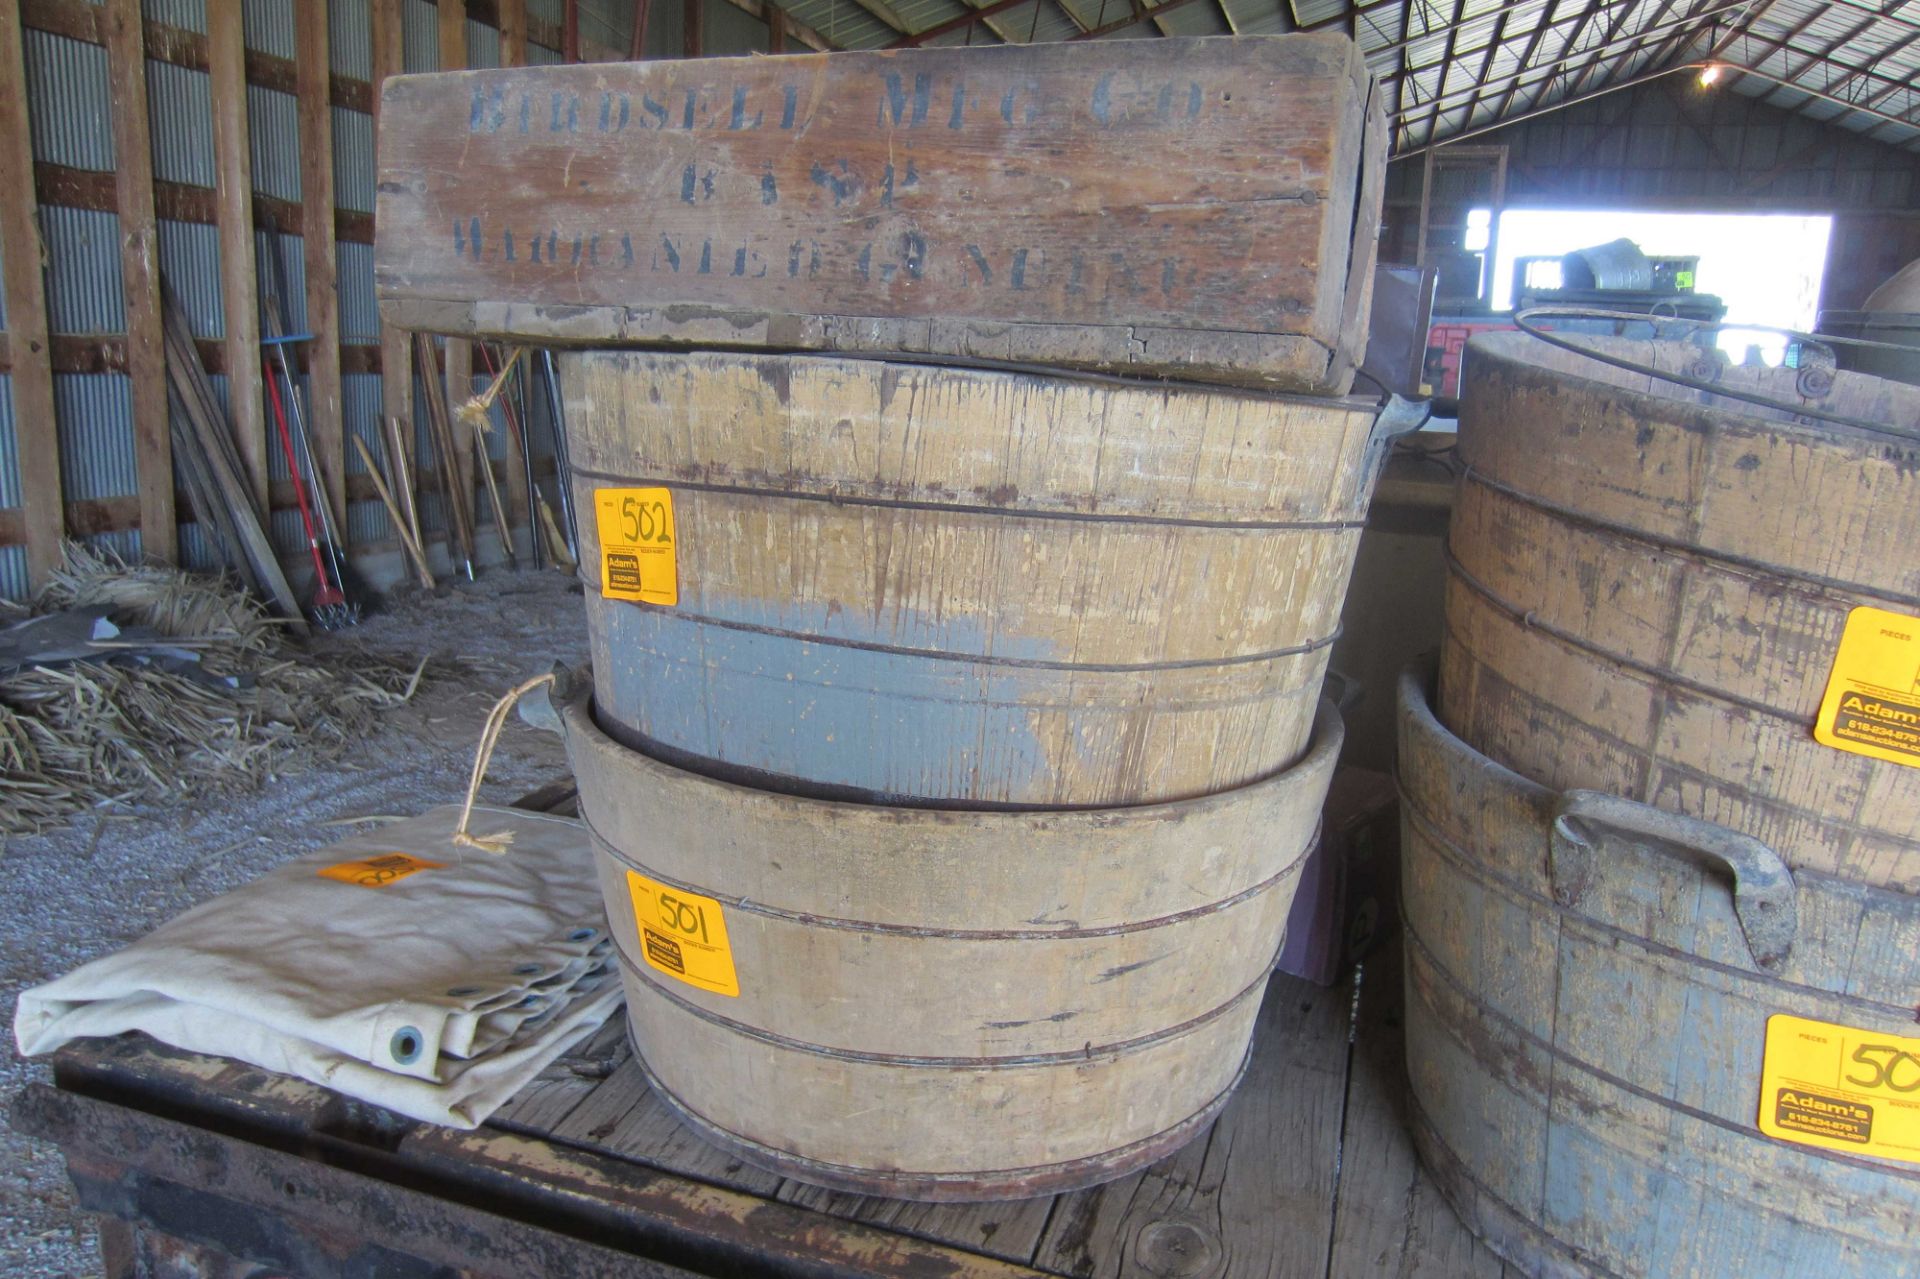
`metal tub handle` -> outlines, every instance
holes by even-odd
[[[1576,907],[1590,884],[1603,831],[1611,831],[1649,849],[1695,854],[1726,868],[1733,878],[1733,905],[1752,959],[1763,969],[1776,969],[1789,958],[1797,933],[1796,885],[1788,867],[1768,845],[1752,837],[1711,822],[1677,814],[1605,792],[1575,789],[1559,795],[1550,831],[1549,871],[1554,899],[1564,908]]]

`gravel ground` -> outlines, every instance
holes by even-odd
[[[0,919],[0,987],[10,1029],[16,993],[126,944],[186,909],[344,834],[322,823],[356,816],[409,814],[462,797],[481,723],[497,697],[523,676],[543,670],[556,658],[584,665],[586,642],[577,585],[557,574],[495,572],[478,582],[389,597],[387,609],[343,636],[322,638],[317,644],[359,645],[389,653],[482,659],[475,669],[424,688],[411,704],[387,713],[382,728],[353,756],[317,771],[275,779],[258,792],[209,804],[130,806],[84,816],[69,830],[8,844],[3,867],[11,907]],[[75,1207],[56,1148],[13,1133],[0,1112],[0,1275],[91,1276],[101,1273],[91,1224]],[[566,772],[560,743],[513,720],[495,754],[482,799],[505,803]],[[0,1074],[0,1108],[28,1082],[47,1078],[46,1066],[19,1058],[10,1035]]]

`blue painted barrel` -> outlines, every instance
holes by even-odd
[[[1170,801],[1231,789],[1289,768],[1303,756],[1381,451],[1370,403],[858,359],[619,350],[561,357],[600,725],[617,740],[667,762],[755,786],[824,798],[948,806],[1095,807]],[[622,537],[662,529],[670,506],[674,555],[627,549]],[[591,517],[640,493],[628,533]]]
[[[1402,679],[1400,739],[1409,1109],[1419,1152],[1465,1223],[1528,1275],[1768,1279],[1920,1273],[1920,1165],[1867,1152],[1799,1145],[1761,1132],[1760,1117],[1812,1101],[1885,1126],[1901,1102],[1859,1093],[1847,1078],[1863,1071],[1836,1048],[1828,1078],[1762,1087],[1769,1032],[1776,1018],[1797,1017],[1841,1027],[1860,1040],[1912,1044],[1920,995],[1920,898],[1814,871],[1791,871],[1752,837],[1600,793],[1550,790],[1489,760],[1443,727],[1431,709],[1432,669]]]

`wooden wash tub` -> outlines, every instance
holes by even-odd
[[[844,803],[771,793],[678,769],[624,747],[598,729],[585,686],[554,695],[626,980],[635,1050],[660,1092],[701,1135],[757,1165],[816,1184],[891,1197],[938,1200],[1018,1198],[1104,1181],[1150,1163],[1206,1128],[1242,1073],[1255,1020],[1343,736],[1336,711],[1322,702],[1308,751],[1294,767],[1246,787],[1192,801],[1101,811],[956,811]]]

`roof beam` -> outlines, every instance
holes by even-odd
[[[1523,70],[1532,64],[1544,36],[1552,26],[1550,22],[1551,6],[1542,10],[1540,20],[1532,30],[1518,64],[1518,69]],[[1505,118],[1509,112],[1518,89],[1517,81],[1509,85],[1495,113],[1495,119]],[[1598,6],[1600,0],[1589,0],[1586,11],[1590,12]],[[1666,0],[1667,4],[1671,4],[1673,0]]]
[[[1611,12],[1604,4],[1604,0],[1589,0],[1588,5],[1577,13],[1545,22],[1545,31],[1551,33],[1572,26],[1577,27],[1598,11]],[[1367,51],[1366,56],[1370,58],[1404,47],[1418,44],[1430,38],[1437,38],[1452,29],[1452,24],[1444,24],[1394,44]],[[1674,20],[1668,28],[1695,23],[1711,15],[1744,7],[1751,0],[1722,0],[1712,8],[1701,13]],[[1560,49],[1565,58],[1550,65],[1559,65],[1592,51],[1594,45],[1585,50],[1573,50],[1570,42]],[[1619,39],[1630,41],[1653,32],[1657,24],[1649,24]],[[1488,45],[1476,45],[1469,49],[1455,52],[1458,57],[1470,56],[1486,49]],[[1411,69],[1407,74],[1411,75],[1434,69],[1439,63],[1429,62]],[[1478,21],[1501,11],[1496,10],[1471,16],[1466,22]],[[1381,77],[1383,83],[1392,83],[1402,78],[1398,73]],[[1540,0],[1516,0],[1516,7],[1536,3]],[[1623,0],[1628,9],[1642,0]],[[1505,73],[1497,79],[1503,82],[1513,73]],[[1516,69],[1516,73],[1532,69],[1524,65]]]
[[[1732,72],[1738,75],[1750,75],[1836,106],[1875,118],[1885,124],[1897,125],[1910,130],[1920,130],[1920,121],[1910,117],[1899,116],[1842,99],[1806,85],[1787,81],[1781,77],[1740,64],[1727,64]]]
[[[1697,30],[1704,15],[1690,11],[1672,24],[1673,34],[1655,45],[1642,64],[1642,68],[1665,66],[1670,60],[1674,49],[1684,44]],[[1605,67],[1597,79],[1588,81],[1586,88],[1597,89],[1629,75],[1633,59],[1641,51],[1636,49],[1633,54],[1614,60]],[[1661,0],[1650,22],[1643,25],[1643,30],[1662,27],[1677,0]]]
[[[1814,56],[1853,77],[1890,86],[1893,91],[1906,90],[1911,94],[1920,95],[1920,86],[1909,80],[1899,79],[1830,55],[1823,56],[1791,42],[1790,38],[1783,41],[1764,36],[1756,37],[1749,35],[1747,39],[1759,39],[1768,44],[1770,50]],[[1836,96],[1829,88],[1818,89],[1787,77],[1764,73],[1763,77],[1779,83],[1784,87],[1810,93],[1818,93],[1839,105],[1857,107],[1857,102]],[[1755,71],[1753,64],[1762,59],[1746,56],[1728,63],[1738,71]],[[1902,118],[1901,122],[1912,123]]]
[[[1098,38],[1139,24],[1173,9],[1184,7],[1196,0],[1163,0],[1160,4],[1137,10],[1132,16],[1114,21],[1077,34],[1068,38],[1074,41]]]
[[[1652,67],[1664,67],[1700,33],[1700,23],[1719,10],[1694,10],[1690,6],[1688,12],[1675,24],[1673,34],[1653,47],[1648,56],[1646,65]],[[1603,77],[1602,86],[1623,78],[1624,63],[1616,63],[1616,68]]]
[[[1602,64],[1602,54],[1596,53],[1584,66],[1575,72],[1569,92],[1577,94],[1589,87],[1593,70]],[[1630,4],[1621,9],[1610,22],[1601,42],[1601,48],[1611,43],[1619,36],[1622,26],[1637,6]]]
[[[1896,54],[1904,52],[1920,40],[1920,30],[1915,30],[1895,43],[1884,47],[1875,54],[1865,70],[1870,71],[1877,71],[1880,64]],[[1867,100],[1869,105],[1877,105],[1878,101],[1889,95],[1901,86],[1893,85],[1882,89]],[[1832,90],[1839,95],[1855,76],[1862,73],[1853,72]]]
[[[1033,0],[993,0],[990,3],[918,32],[903,36],[890,44],[887,48],[917,47],[931,39],[981,23],[991,17],[1028,3]]]
[[[903,18],[884,0],[853,0],[857,6],[898,34],[904,34],[911,30]]]
[[[1592,90],[1578,97],[1567,97],[1538,108],[1531,108],[1512,118],[1469,129],[1445,141],[1448,145],[1485,135],[1564,108],[1636,86],[1685,69],[1684,64],[1646,72],[1617,83]],[[1419,147],[1395,153],[1394,160],[1420,154],[1442,144],[1429,142]]]
[[[1519,80],[1523,89],[1550,79],[1559,78],[1555,68],[1587,55],[1594,50],[1590,49],[1570,54],[1537,67],[1531,67],[1499,77],[1497,82]],[[1668,39],[1668,30],[1648,28],[1622,37],[1614,43],[1623,46],[1633,46],[1655,38]],[[1729,0],[1716,8],[1690,17],[1675,20],[1670,26],[1674,27],[1697,24],[1713,14],[1742,6],[1746,0]],[[1441,101],[1475,91],[1481,86],[1475,86],[1475,90],[1462,90],[1442,96]],[[1530,104],[1523,115],[1536,113],[1539,108]],[[1662,68],[1662,73],[1679,69],[1679,67]],[[1590,97],[1595,95],[1591,92],[1582,96]],[[1636,82],[1642,77],[1633,77]]]
[[[1620,37],[1610,45],[1598,45],[1572,52],[1536,66],[1526,66],[1494,78],[1492,83],[1503,84],[1515,81],[1524,81],[1522,88],[1540,83],[1543,77],[1526,78],[1532,73],[1557,68],[1595,52],[1611,47],[1635,46],[1657,37],[1664,39],[1670,38],[1672,34],[1697,27],[1712,16],[1745,6],[1749,0],[1719,0],[1714,7],[1659,25],[1651,25]],[[1443,98],[1453,98],[1462,93],[1485,90],[1483,85],[1438,95]],[[1556,20],[1554,25],[1561,26],[1576,19]],[[1552,75],[1543,78],[1558,78]]]
[[[833,52],[841,47],[810,26],[793,17],[790,12],[768,0],[724,0],[728,4],[772,26],[774,13],[778,13],[783,23],[786,38],[800,43],[818,52]]]

